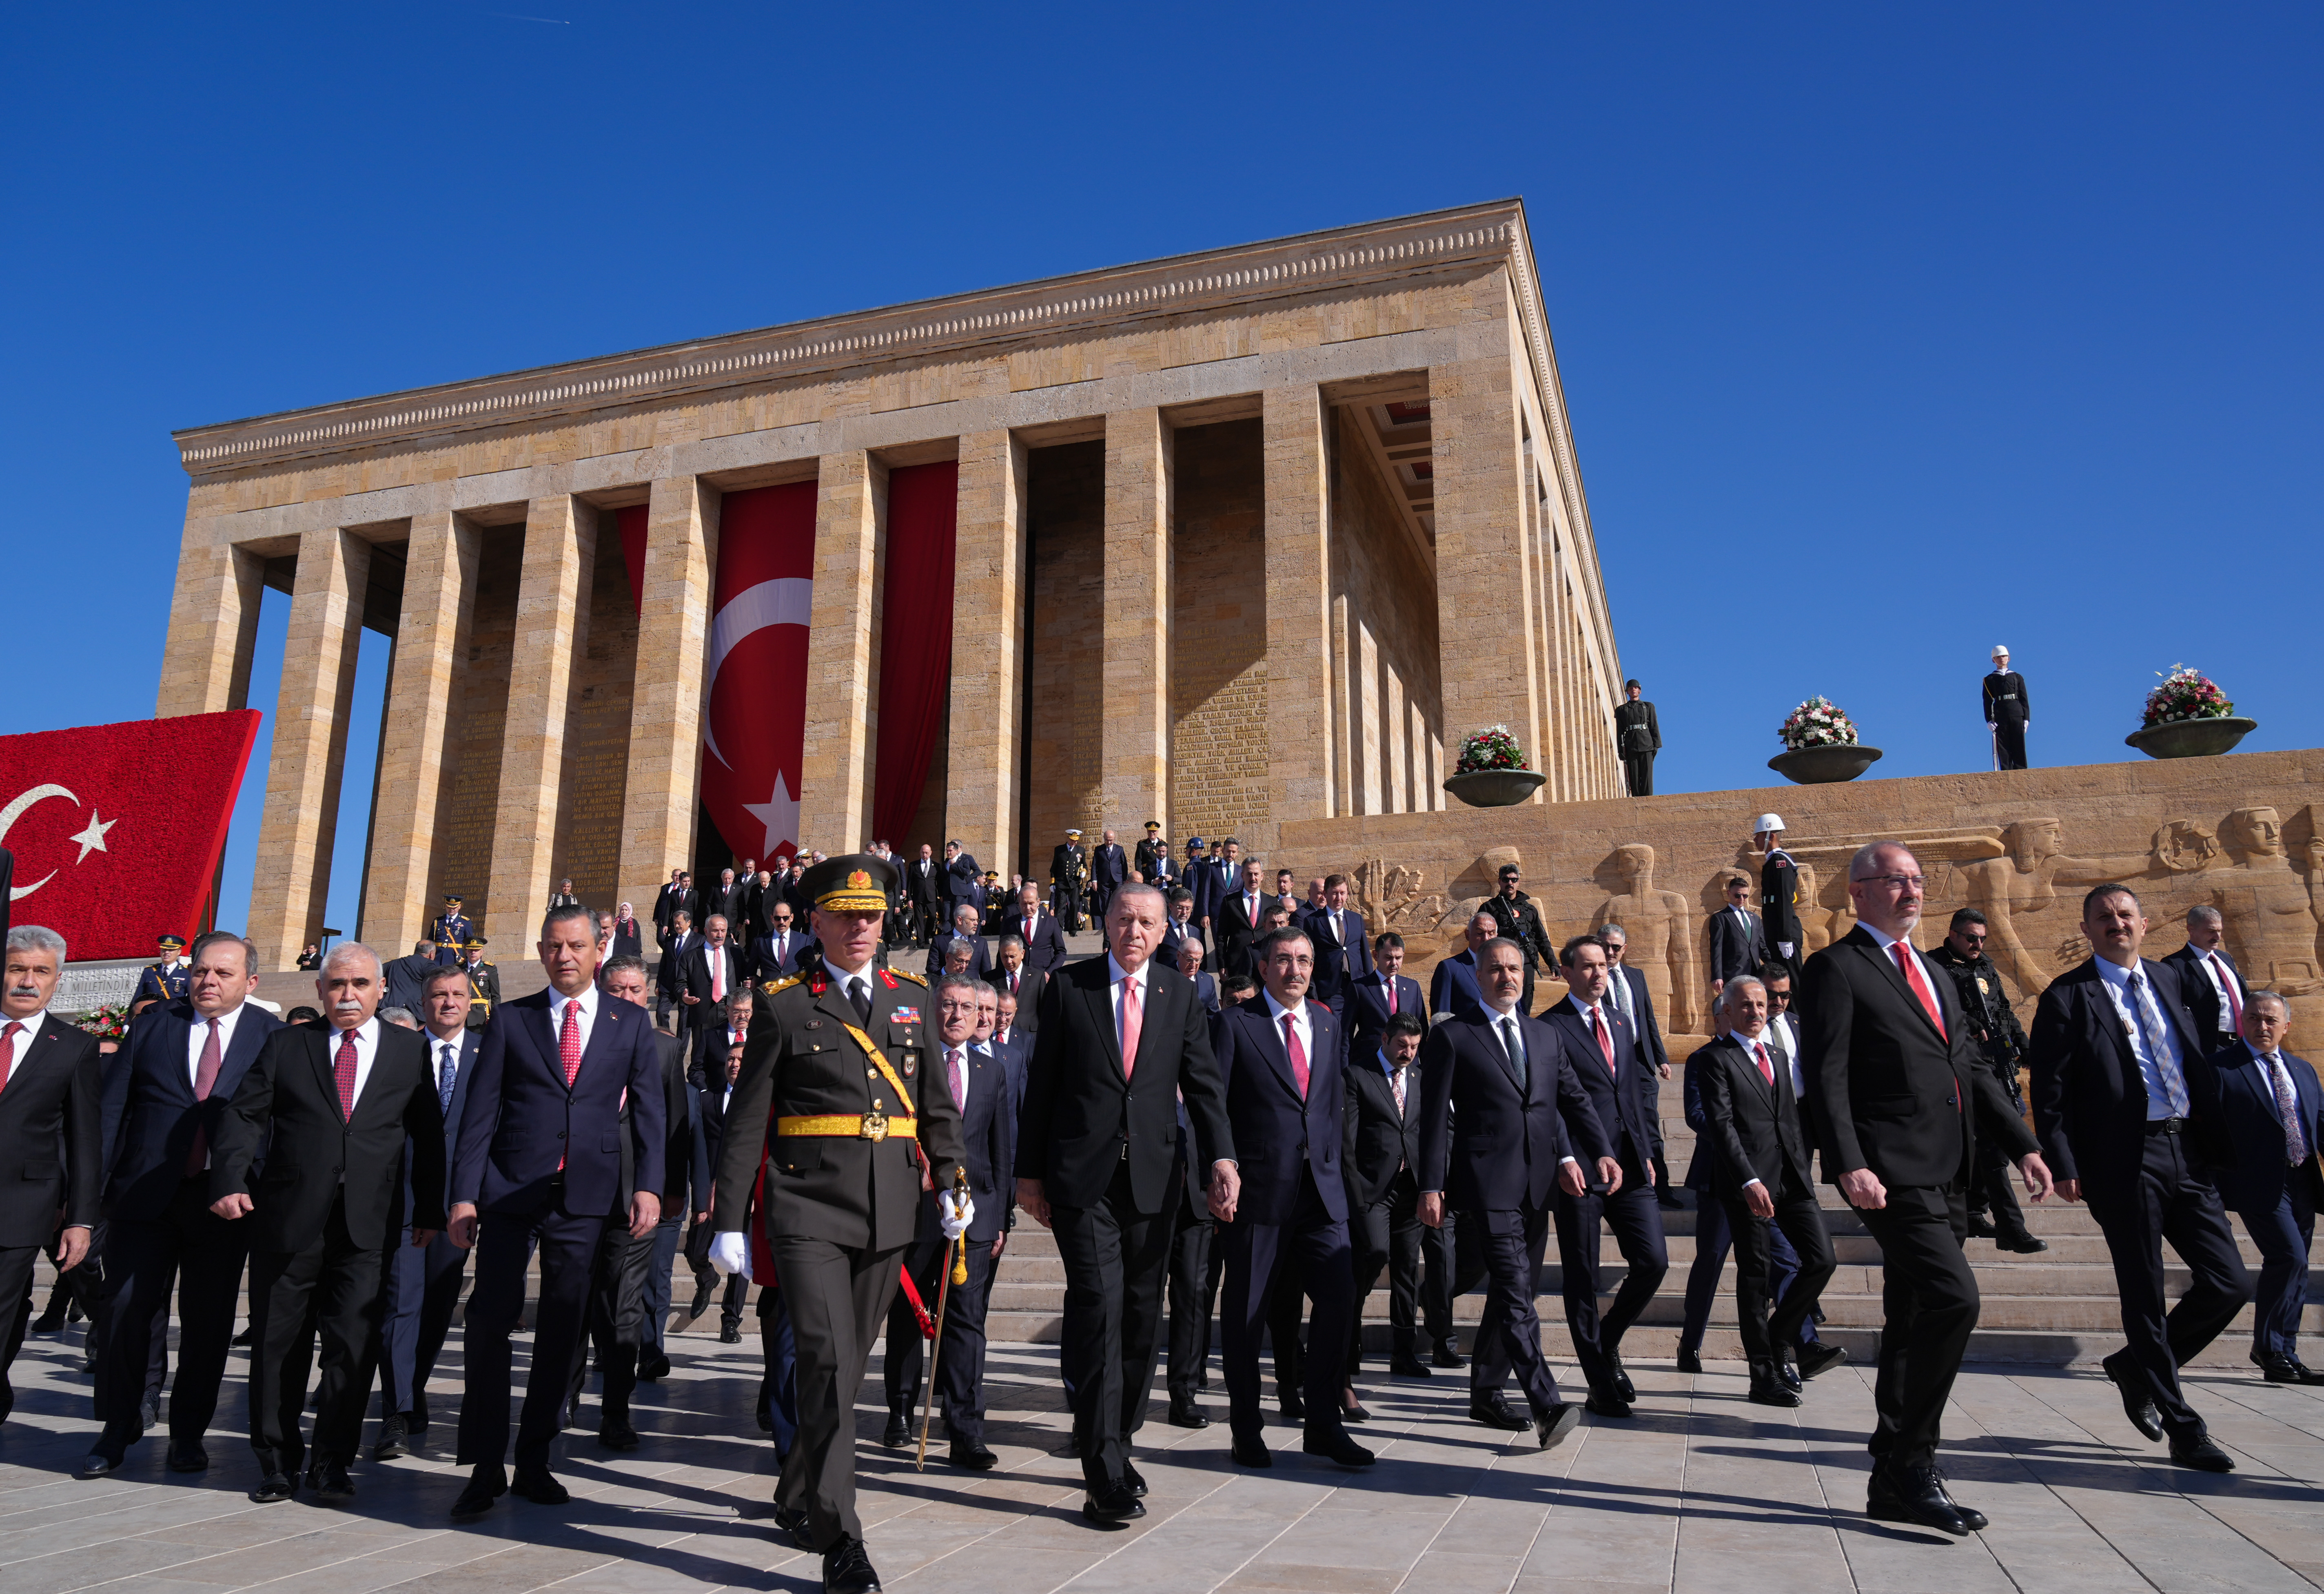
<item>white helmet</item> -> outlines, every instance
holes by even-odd
[[[1772,813],[1766,813],[1759,815],[1754,822],[1753,831],[1754,834],[1781,832],[1785,828],[1779,815]]]

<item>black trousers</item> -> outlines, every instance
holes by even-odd
[[[1480,1286],[1488,1271],[1479,1239],[1480,1228],[1448,1208],[1443,1213],[1441,1227],[1423,1231],[1424,1274],[1420,1292],[1420,1303],[1426,1338],[1434,1344],[1449,1344],[1454,1340],[1453,1304],[1455,1298]]]
[[[1733,1236],[1725,1207],[1705,1188],[1698,1191],[1695,1234],[1695,1256],[1688,1276],[1679,1344],[1683,1350],[1699,1351],[1706,1333],[1711,1310],[1716,1300],[1721,1271],[1732,1248]],[[1778,1301],[1787,1294],[1799,1270],[1799,1258],[1780,1227],[1769,1226],[1771,1290]],[[1820,1317],[1812,1304],[1797,1334],[1798,1344],[1819,1343],[1814,1325]]]
[[[1876,1458],[1905,1466],[1931,1462],[1940,1442],[1941,1416],[1980,1311],[1979,1288],[1961,1248],[1967,1233],[1964,1191],[1954,1187],[1888,1187],[1884,1207],[1858,1213],[1883,1252],[1884,1322],[1875,1387],[1876,1426],[1867,1447]]]
[[[248,1247],[248,1223],[220,1219],[207,1209],[208,1175],[184,1180],[160,1215],[151,1220],[112,1219],[107,1225],[104,1263],[106,1283],[98,1415],[104,1426],[92,1450],[117,1461],[140,1436],[139,1420],[158,1323],[165,1329],[172,1280],[177,1285],[180,1339],[177,1371],[169,1405],[170,1437],[173,1442],[197,1442],[211,1424],[228,1358]]]
[[[1416,1179],[1408,1167],[1397,1173],[1384,1199],[1351,1213],[1351,1236],[1355,1259],[1355,1284],[1350,1325],[1347,1374],[1351,1381],[1361,1366],[1361,1324],[1365,1302],[1385,1271],[1388,1279],[1392,1354],[1398,1358],[1413,1355],[1418,1322],[1423,1236],[1428,1232],[1418,1218]]]
[[[33,1268],[42,1249],[41,1246],[0,1247],[0,1422],[13,1411],[14,1393],[6,1375],[20,1350],[30,1317]]]
[[[587,1334],[576,1344],[570,1376],[570,1407],[577,1418],[587,1368],[589,1344],[594,1342],[601,1381],[601,1398],[604,1414],[626,1416],[647,1335],[648,1283],[660,1239],[660,1224],[641,1238],[632,1237],[626,1225],[608,1224],[603,1232],[590,1285]]]
[[[1629,795],[1636,797],[1653,796],[1653,769],[1655,755],[1652,751],[1624,755],[1621,759]]]
[[[1736,1258],[1738,1329],[1748,1359],[1756,1364],[1771,1362],[1794,1347],[1835,1267],[1834,1249],[1824,1227],[1816,1192],[1812,1186],[1787,1175],[1771,1193],[1775,1211],[1771,1220],[1754,1217],[1739,1196],[1722,1201]],[[1778,1229],[1788,1241],[1795,1258],[1794,1267],[1776,1302],[1773,1236]]]
[[[983,1373],[986,1353],[985,1324],[993,1263],[990,1241],[970,1241],[966,1248],[967,1280],[942,1292],[952,1250],[939,1239],[909,1247],[905,1261],[931,1315],[943,1309],[936,1357],[936,1404],[944,1414],[944,1433],[956,1443],[982,1443],[984,1431]],[[883,1381],[890,1411],[911,1417],[918,1412],[924,1386],[925,1343],[915,1319],[900,1336],[891,1311],[883,1360]]]
[[[1555,1195],[1555,1225],[1562,1267],[1562,1292],[1565,1316],[1583,1375],[1592,1388],[1610,1388],[1620,1340],[1656,1294],[1669,1269],[1668,1258],[1659,1205],[1653,1187],[1627,1184],[1614,1194]],[[1627,1268],[1626,1277],[1602,1317],[1600,1310],[1601,1230],[1611,1230]]]
[[[1317,1435],[1340,1430],[1339,1397],[1344,1374],[1340,1350],[1348,1341],[1353,1290],[1353,1264],[1347,1222],[1331,1216],[1311,1171],[1303,1167],[1293,1210],[1285,1224],[1260,1224],[1240,1214],[1216,1236],[1225,1261],[1220,1311],[1222,1323],[1222,1371],[1230,1397],[1231,1431],[1238,1442],[1260,1442],[1264,1424],[1260,1405],[1259,1348],[1272,1306],[1287,1304],[1295,1313],[1301,1295],[1314,1303],[1310,1336],[1313,1353],[1306,1358],[1302,1380],[1307,1433]],[[1278,1338],[1278,1365],[1286,1353]]]
[[[515,1462],[520,1469],[546,1469],[568,1397],[571,1371],[586,1328],[597,1260],[610,1228],[626,1233],[626,1219],[618,1214],[574,1214],[564,1210],[562,1180],[558,1180],[549,1202],[530,1213],[484,1212],[475,1249],[476,1279],[464,1323],[466,1378],[456,1457],[457,1465],[502,1464],[508,1449],[512,1376],[511,1335],[525,1305],[530,1262],[538,1249],[540,1285],[533,1316],[533,1346],[515,1444]]]
[[[1052,1225],[1066,1276],[1061,1359],[1074,1412],[1074,1432],[1086,1482],[1093,1491],[1111,1491],[1123,1482],[1128,1435],[1141,1425],[1154,1371],[1167,1262],[1184,1182],[1172,1182],[1159,1212],[1139,1212],[1124,1160],[1101,1202],[1085,1207],[1052,1206]]]
[[[1189,1199],[1180,1202],[1168,1261],[1167,1302],[1168,1305],[1167,1386],[1172,1400],[1184,1404],[1194,1400],[1209,1352],[1219,1278],[1212,1264],[1216,1247],[1215,1224],[1206,1207]]]
[[[2028,1233],[2023,1212],[2016,1200],[2010,1176],[2011,1163],[2006,1152],[1991,1138],[1983,1138],[1978,1143],[1974,1174],[1969,1195],[1970,1211],[1990,1211],[1994,1226],[2002,1238],[2019,1238]]]
[[[794,1355],[797,1431],[776,1488],[775,1504],[807,1516],[811,1539],[817,1551],[828,1550],[843,1537],[863,1537],[855,1503],[854,1405],[872,1350],[897,1292],[901,1249],[846,1247],[819,1239],[784,1235],[770,1241],[783,1306],[788,1313]]]
[[[425,1248],[412,1248],[408,1228],[400,1234],[400,1242],[384,1259],[387,1302],[382,1329],[380,1372],[383,1414],[410,1417],[422,1412],[426,1387],[447,1337],[465,1281],[469,1254],[440,1233]]]
[[[318,1348],[319,1383],[313,1449],[317,1461],[351,1462],[355,1457],[378,1352],[383,1303],[383,1248],[348,1233],[342,1195],[335,1200],[318,1242],[296,1252],[255,1251],[252,1254],[250,1298],[252,1337],[248,1392],[251,1443],[263,1473],[299,1474],[308,1456],[300,1424],[307,1401],[310,1341]]]
[[[2143,1138],[2141,1165],[2130,1184],[2101,1200],[2092,1196],[2086,1181],[2083,1193],[2105,1236],[2114,1268],[2126,1349],[2108,1363],[2134,1388],[2143,1377],[2168,1433],[2181,1438],[2203,1434],[2205,1424],[2185,1402],[2177,1370],[2212,1341],[2252,1296],[2252,1286],[2214,1184],[2192,1162],[2184,1135],[2150,1132]],[[2193,1276],[2190,1287],[2174,1305],[2168,1305],[2162,1248],[2166,1239]]]
[[[1993,727],[1999,767],[2003,769],[2022,769],[2027,768],[2024,742],[2025,723],[2020,720],[1997,722]]]
[[[1464,1211],[1460,1217],[1463,1229],[1473,1229],[1485,1268],[1487,1299],[1471,1358],[1472,1399],[1497,1393],[1512,1369],[1536,1418],[1560,1403],[1558,1387],[1541,1348],[1541,1330],[1536,1304],[1539,1268],[1552,1220],[1548,1210],[1527,1207],[1515,1211]]]

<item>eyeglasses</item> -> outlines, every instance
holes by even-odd
[[[1917,874],[1886,874],[1866,877],[1857,877],[1857,883],[1885,886],[1900,891],[1906,889],[1920,891],[1925,888],[1925,876]]]

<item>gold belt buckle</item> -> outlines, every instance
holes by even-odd
[[[884,1140],[889,1132],[889,1119],[883,1110],[881,1101],[875,1098],[872,1110],[863,1116],[860,1130],[860,1137],[867,1140],[876,1142]]]

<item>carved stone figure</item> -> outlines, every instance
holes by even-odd
[[[1357,905],[1370,935],[1393,931],[1409,937],[1424,935],[1437,928],[1450,911],[1442,895],[1423,895],[1426,877],[1422,871],[1373,858],[1361,862],[1356,871]]]
[[[2068,901],[2064,914],[2043,917],[2059,900],[2057,887],[2083,887],[2108,880],[2135,881],[2154,868],[2154,855],[2078,858],[2062,852],[2057,818],[2037,817],[2009,824],[2001,832],[2003,856],[1960,861],[1953,864],[1966,905],[1983,910],[1988,920],[1987,953],[2006,979],[2027,1000],[2040,994],[2065,964],[2050,963],[2026,945],[2027,935],[2052,935],[2069,942],[2079,934],[2079,901]],[[2023,922],[2031,915],[2037,922],[2030,926]]]
[[[2309,843],[2306,875],[2294,870],[2284,851],[2282,823],[2275,808],[2264,806],[2235,810],[2222,822],[2218,838],[2235,862],[2206,871],[2201,883],[2224,917],[2227,941],[2251,986],[2271,988],[2288,997],[2324,992],[2324,978],[2319,978],[2316,937],[2319,916],[2319,864],[2324,859],[2316,841]]]
[[[1627,963],[1645,973],[1650,993],[1666,1029],[1673,1033],[1700,1033],[1695,1008],[1691,908],[1683,894],[1654,886],[1655,854],[1651,845],[1629,843],[1616,847],[1600,872],[1609,875],[1616,890],[1597,908],[1590,925],[1593,931],[1609,923],[1620,923],[1628,933]]]

